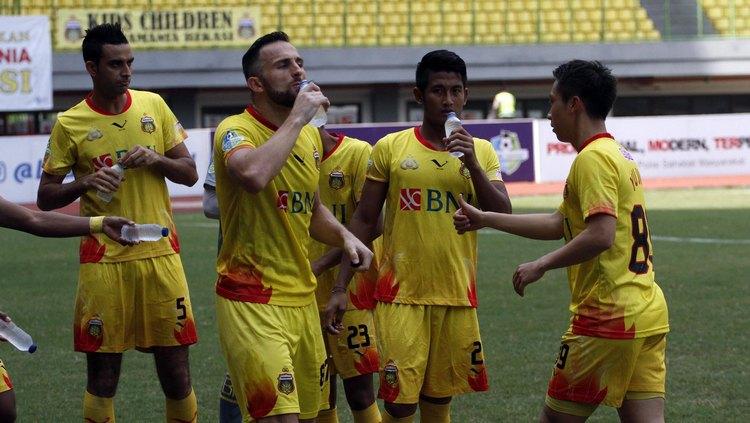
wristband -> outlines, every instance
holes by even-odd
[[[103,222],[105,218],[104,216],[97,216],[95,217],[91,217],[89,221],[90,233],[93,234],[98,233],[102,233],[103,231]]]
[[[331,290],[331,294],[344,293],[348,292],[346,291],[348,290],[344,287],[340,286],[334,286]]]

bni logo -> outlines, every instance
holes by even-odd
[[[285,212],[288,211],[288,191],[278,191],[277,194],[277,208]]]
[[[92,163],[95,171],[97,171],[103,167],[112,167],[114,164],[111,154],[107,153],[92,159]]]
[[[402,188],[400,191],[400,209],[403,211],[417,211],[421,210],[421,189],[417,188]]]

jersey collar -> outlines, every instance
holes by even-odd
[[[418,127],[414,127],[414,132],[415,136],[419,142],[427,148],[434,151],[443,151],[441,150],[437,150],[421,133],[421,126],[416,126]]]
[[[338,133],[330,132],[330,134],[337,137],[337,141],[336,145],[321,158],[321,162],[326,160],[329,157],[340,147],[343,142],[345,135],[342,133]]]
[[[124,106],[122,110],[118,113],[111,113],[96,106],[92,100],[93,92],[89,93],[85,98],[86,104],[95,112],[104,115],[109,116],[113,116],[121,114],[127,111],[130,107],[132,103],[132,98],[130,92],[130,90],[126,90],[125,95],[126,93],[126,101]]]
[[[260,114],[260,112],[251,105],[247,105],[246,111],[260,123],[273,131],[277,131],[278,127],[272,123],[270,121]]]
[[[607,138],[614,139],[614,137],[610,134],[606,132],[602,132],[604,133],[599,133],[594,135],[583,142],[578,152],[582,151],[587,146],[594,141],[601,138]]]

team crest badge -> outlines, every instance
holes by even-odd
[[[294,381],[293,375],[290,373],[286,367],[284,367],[278,377],[278,390],[286,395],[290,394],[295,390]]]
[[[94,141],[103,137],[102,133],[99,129],[95,128],[91,128],[87,135],[87,140],[90,141]]]
[[[238,27],[238,34],[240,38],[246,39],[250,39],[254,37],[256,33],[255,24],[254,20],[250,16],[245,15],[239,20]]]
[[[65,39],[70,42],[75,42],[83,38],[83,33],[81,25],[79,21],[72,15],[69,20],[65,24]]]
[[[391,359],[384,367],[384,379],[387,384],[391,387],[396,387],[398,384],[398,369],[395,363]]]
[[[88,321],[87,330],[88,334],[93,337],[97,338],[101,338],[103,330],[103,324],[102,320],[97,317],[94,317]]]
[[[149,116],[144,114],[144,115],[141,119],[141,127],[142,131],[143,131],[150,134],[156,131],[156,127],[155,122],[153,118]]]
[[[464,162],[463,164],[463,161],[459,169],[459,173],[464,177],[467,179],[471,179],[471,175]]]
[[[409,156],[401,162],[400,167],[405,170],[414,170],[418,169],[419,165],[417,161],[411,156]]]
[[[344,179],[344,174],[341,170],[337,170],[329,173],[329,187],[334,190],[337,190],[343,187],[345,182]]]

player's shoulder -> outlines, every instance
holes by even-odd
[[[220,135],[230,130],[236,131],[241,129],[245,131],[249,130],[251,125],[248,119],[244,116],[245,112],[240,113],[228,116],[222,120],[219,124],[216,129],[216,133]]]
[[[403,130],[393,132],[386,135],[376,142],[375,147],[377,148],[381,148],[389,146],[395,143],[403,142],[407,140],[412,138],[416,138],[415,132],[415,128],[411,127]]]
[[[164,99],[157,93],[152,92],[148,91],[136,90],[130,89],[129,92],[133,103],[141,103],[162,104],[166,106]]]
[[[372,146],[369,142],[359,139],[347,136],[344,136],[343,142],[345,146],[346,146],[350,149],[355,152],[368,152],[368,153],[372,150]]]

